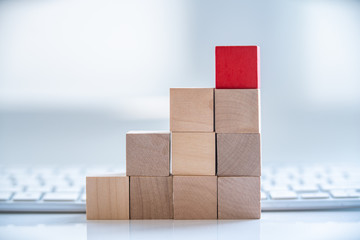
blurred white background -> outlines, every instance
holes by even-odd
[[[360,1],[333,0],[329,1],[311,0],[301,1],[204,1],[150,1],[38,0],[20,1],[2,0],[0,4],[0,164],[24,163],[33,164],[108,164],[125,166],[125,132],[129,130],[168,130],[169,100],[169,87],[215,87],[215,65],[214,50],[216,45],[259,45],[261,49],[261,67],[263,162],[267,164],[277,162],[360,162]]]

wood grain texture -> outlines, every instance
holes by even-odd
[[[130,177],[130,213],[131,219],[173,219],[173,185],[172,176],[167,177]]]
[[[256,219],[260,218],[261,213],[260,202],[260,177],[218,177],[218,219]]]
[[[128,132],[126,135],[126,172],[128,176],[170,176],[170,133],[154,132]]]
[[[170,130],[180,132],[214,132],[214,88],[170,88]]]
[[[172,175],[215,175],[215,167],[216,163],[215,158],[215,133],[186,133],[172,132]]]
[[[173,186],[174,194],[174,219],[217,219],[217,176],[173,176],[174,188]]]
[[[260,92],[256,89],[215,89],[215,129],[216,133],[260,133],[260,102],[259,98]]]
[[[217,176],[261,176],[261,157],[260,134],[258,133],[240,133],[236,134],[222,133],[218,133],[217,136]]]
[[[217,46],[215,50],[216,60],[216,89],[255,89],[260,88],[260,50],[258,46]]]
[[[129,177],[123,176],[111,175],[113,176],[92,176],[86,178],[86,214],[88,220],[112,220],[129,219]]]

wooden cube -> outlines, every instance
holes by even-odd
[[[170,132],[141,132],[131,131],[126,134],[126,172],[128,176],[170,176]]]
[[[173,178],[174,186],[173,184],[174,196],[174,219],[217,219],[217,176],[174,176]]]
[[[214,88],[170,88],[170,131],[187,132],[214,132]]]
[[[261,158],[260,135],[259,133],[218,133],[217,136],[217,176],[261,176]]]
[[[215,175],[215,167],[216,163],[215,158],[215,133],[188,133],[172,132],[172,175]]]
[[[130,213],[131,219],[173,219],[173,185],[172,176],[167,177],[130,177]]]
[[[218,219],[256,219],[260,218],[261,213],[260,202],[260,177],[218,177]]]
[[[129,219],[129,177],[121,174],[117,175],[90,176],[86,177],[86,214],[88,220],[114,220]]]
[[[259,90],[255,89],[215,89],[215,131],[218,133],[260,133],[260,109]]]
[[[216,89],[256,89],[260,88],[260,50],[258,46],[217,46],[215,50],[216,60]]]

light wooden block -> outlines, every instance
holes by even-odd
[[[141,132],[131,131],[126,134],[126,172],[128,176],[170,176],[170,132]]]
[[[261,176],[261,156],[260,137],[260,133],[218,133],[217,136],[217,176]]]
[[[173,186],[174,194],[174,219],[217,219],[217,176],[173,176],[174,188]]]
[[[86,214],[88,220],[114,220],[129,219],[129,177],[122,175],[105,175],[103,176],[90,176],[86,177]]]
[[[261,213],[260,202],[260,177],[218,177],[218,219],[256,219],[260,218]]]
[[[186,133],[172,132],[172,175],[215,175],[215,157],[215,133]]]
[[[170,88],[170,131],[187,132],[214,132],[214,88]]]
[[[259,95],[260,93],[258,89],[215,89],[215,129],[216,133],[260,133],[260,102]]]
[[[167,177],[130,177],[130,213],[131,219],[173,219],[173,183],[172,176]]]

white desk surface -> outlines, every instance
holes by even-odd
[[[208,240],[213,239],[315,239],[360,239],[360,209],[354,209],[350,210],[322,211],[287,212],[263,212],[261,220],[219,220],[195,221],[153,220],[109,221],[86,221],[85,214],[0,214],[0,239],[75,239],[79,240],[84,239],[115,239],[119,240],[136,239],[204,239]]]

